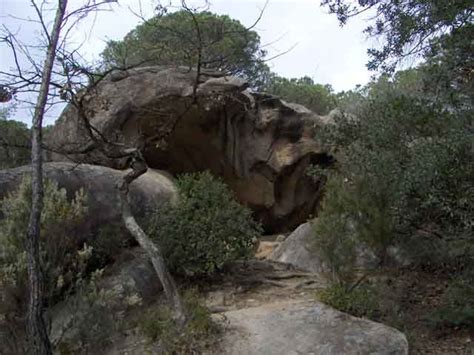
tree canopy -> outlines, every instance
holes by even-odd
[[[473,10],[472,1],[467,0],[359,0],[355,2],[348,0],[322,0],[321,5],[327,7],[331,13],[336,14],[341,24],[345,24],[349,18],[369,10],[374,11],[375,15],[371,17],[371,24],[365,29],[365,33],[371,36],[381,37],[384,43],[381,48],[373,48],[369,50],[370,60],[368,67],[372,69],[394,70],[397,63],[401,60],[412,55],[423,55],[436,48],[441,36],[467,26],[473,22]]]
[[[124,68],[135,66],[158,65],[170,65],[207,68],[222,71],[228,74],[245,77],[254,85],[259,86],[267,73],[268,69],[263,60],[267,52],[261,48],[259,35],[255,31],[245,28],[240,22],[225,15],[217,15],[207,11],[195,13],[186,9],[174,12],[155,16],[137,27],[125,36],[124,40],[114,41],[109,41],[102,55],[105,66]]]
[[[279,96],[285,100],[303,105],[315,112],[315,113],[323,115],[327,113],[336,106],[336,98],[330,85],[316,84],[310,77],[294,78],[290,79],[274,75],[269,80],[264,88],[266,92]]]
[[[30,143],[30,131],[24,123],[8,119],[13,110],[13,106],[7,106],[0,109],[0,130],[1,134],[0,139],[0,169],[6,169],[28,164],[30,160],[30,151],[29,147]]]

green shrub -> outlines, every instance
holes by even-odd
[[[362,284],[352,289],[350,289],[342,285],[334,284],[325,289],[317,291],[316,297],[322,302],[336,309],[353,315],[359,317],[373,318],[378,311],[378,292],[374,286],[366,284]]]
[[[0,143],[0,169],[7,169],[29,164],[31,158],[31,154],[29,146],[30,144],[30,131],[24,123],[12,120],[6,120],[10,113],[9,110],[0,110],[0,130],[1,134]]]
[[[61,325],[62,329],[58,333],[62,336],[55,340],[54,347],[60,354],[97,353],[112,343],[117,332],[124,331],[127,324],[125,319],[126,311],[133,307],[141,304],[141,298],[136,294],[127,292],[123,295],[118,288],[101,288],[100,281],[104,270],[100,269],[91,273],[87,279],[81,279],[76,282],[74,295],[67,299],[62,306],[62,310],[67,312],[69,316],[65,318],[65,322]]]
[[[179,201],[174,205],[167,203],[158,209],[150,231],[150,236],[156,240],[162,246],[165,257],[172,271],[186,275],[197,275],[210,274],[220,269],[227,263],[248,256],[252,248],[252,239],[258,236],[261,232],[261,226],[252,219],[250,210],[240,205],[236,202],[227,186],[219,179],[215,178],[208,172],[182,175],[176,180],[179,193]]]
[[[451,282],[443,298],[441,306],[426,317],[430,323],[436,326],[465,326],[474,329],[474,270],[470,270],[457,279]]]
[[[161,305],[152,311],[147,313],[138,320],[138,326],[145,335],[153,342],[159,341],[164,353],[171,354],[194,354],[201,353],[216,343],[221,332],[219,325],[212,320],[211,315],[208,309],[202,305],[195,290],[189,290],[183,294],[183,299],[188,315],[188,321],[184,327],[184,329],[179,327],[172,318],[173,311],[167,306]]]
[[[40,255],[43,271],[43,277],[46,303],[50,305],[69,292],[77,279],[81,277],[87,266],[89,248],[85,245],[81,253],[81,237],[76,234],[77,227],[82,223],[86,209],[86,200],[84,192],[80,189],[72,201],[68,201],[65,189],[59,189],[56,183],[45,180],[44,207],[41,219]],[[11,330],[16,327],[21,330],[27,297],[27,275],[26,256],[24,245],[31,204],[31,182],[30,178],[25,178],[16,191],[11,192],[0,202],[0,320],[6,321]]]
[[[104,267],[109,264],[113,263],[122,250],[130,245],[130,238],[128,230],[123,226],[116,224],[108,224],[100,227],[96,236],[89,241],[91,247],[93,248],[94,252],[90,261],[90,265],[91,269],[99,269]]]
[[[472,130],[472,108],[457,109],[430,97],[430,92],[423,85],[424,72],[418,69],[399,73],[393,79],[383,76],[368,85],[356,95],[358,102],[355,112],[344,113],[338,116],[334,125],[327,125],[317,137],[333,147],[338,160],[336,172],[331,175],[326,190],[326,200],[318,217],[317,227],[323,238],[343,239],[348,235],[356,244],[363,243],[379,258],[382,266],[387,260],[387,249],[393,245],[421,266],[441,267],[472,258],[472,216],[474,209]]]
[[[313,223],[315,234],[314,241],[311,246],[319,254],[330,273],[330,278],[332,282],[339,283],[348,283],[353,279],[356,259],[355,241],[353,235],[353,230],[351,227],[350,218],[344,210],[348,203],[347,198],[342,189],[344,183],[342,179],[333,178],[328,180],[326,188],[326,193],[321,205],[319,217]]]

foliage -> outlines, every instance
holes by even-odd
[[[128,231],[123,226],[115,224],[108,224],[100,227],[96,236],[92,239],[89,242],[94,251],[91,257],[90,266],[93,269],[99,269],[105,267],[105,266],[114,262],[116,256],[120,254],[120,251],[130,245],[130,239]]]
[[[335,126],[328,128],[326,139],[335,144],[339,157],[339,173],[346,183],[328,185],[328,194],[339,195],[346,203],[327,202],[336,206],[331,209],[323,209],[318,223],[328,223],[339,215],[343,224],[352,223],[354,239],[364,241],[376,248],[379,256],[383,257],[387,247],[394,244],[404,245],[409,252],[423,252],[412,247],[418,244],[428,251],[432,251],[438,240],[451,245],[445,252],[453,250],[454,243],[464,240],[468,243],[472,243],[471,235],[474,194],[471,178],[473,171],[473,159],[471,145],[474,138],[471,130],[472,112],[465,108],[457,109],[434,100],[422,84],[424,72],[410,71],[398,75],[393,81],[384,77],[370,84],[357,112],[357,119],[350,115],[342,115]],[[424,237],[424,243],[415,243]],[[328,226],[327,231],[329,238],[330,230]]]
[[[438,309],[433,311],[426,319],[436,326],[466,326],[474,330],[474,270],[471,268],[468,272],[452,281],[444,296],[442,304]]]
[[[378,292],[374,286],[367,284],[363,284],[356,288],[350,289],[342,285],[333,284],[324,289],[317,291],[316,297],[322,302],[327,304],[336,309],[359,317],[373,318],[378,311]]]
[[[279,96],[285,100],[303,105],[320,115],[328,114],[331,109],[335,108],[336,103],[336,99],[331,86],[327,85],[316,84],[311,78],[307,77],[289,79],[273,75],[268,81],[267,85],[263,89],[268,93]]]
[[[155,65],[181,65],[189,67],[196,67],[200,61],[202,68],[219,70],[234,75],[242,76],[250,80],[255,88],[261,85],[269,71],[263,60],[266,53],[260,46],[260,38],[256,32],[245,28],[240,22],[225,15],[219,15],[206,11],[196,13],[186,10],[182,10],[153,17],[129,32],[122,41],[109,41],[102,55],[103,61],[107,67],[127,68],[132,66]]]
[[[365,30],[365,34],[382,38],[383,45],[380,49],[375,48],[368,50],[372,60],[367,64],[370,69],[380,68],[386,70],[393,70],[399,61],[411,55],[423,55],[437,47],[440,36],[472,24],[473,16],[472,1],[468,0],[361,0],[355,2],[347,0],[322,0],[321,5],[327,7],[331,13],[336,14],[341,24],[345,24],[349,18],[369,10],[373,12],[372,22]],[[464,41],[472,39],[468,37]]]
[[[79,239],[74,230],[83,222],[86,209],[86,201],[84,192],[80,189],[72,201],[68,201],[65,190],[58,188],[56,183],[46,180],[45,184],[44,207],[41,219],[40,255],[42,262],[47,303],[52,303],[67,292],[76,280],[80,278],[87,266],[87,255],[91,252],[86,245],[80,251]],[[25,178],[16,190],[0,201],[1,218],[0,223],[0,281],[2,293],[1,312],[4,317],[12,321],[21,319],[26,301],[27,273],[24,246],[28,221],[31,205],[31,179]]]
[[[149,235],[160,243],[170,269],[176,272],[189,275],[210,274],[222,268],[227,263],[248,256],[252,246],[252,239],[260,234],[261,226],[252,219],[250,210],[238,204],[233,198],[232,194],[224,182],[214,177],[208,172],[192,174],[184,174],[177,179],[177,185],[179,193],[179,200],[174,206],[170,203],[164,205],[158,209]]]
[[[167,306],[159,306],[153,312],[148,312],[138,320],[138,325],[142,332],[153,342],[159,341],[164,350],[164,353],[174,354],[197,353],[201,353],[217,342],[217,337],[220,333],[220,328],[218,324],[214,322],[208,309],[201,305],[201,302],[194,290],[188,290],[183,297],[188,315],[188,320],[184,328],[179,327],[172,318],[172,312]]]
[[[17,121],[7,119],[11,112],[10,108],[5,108],[0,111],[0,169],[6,169],[28,164],[30,160],[30,132],[25,124]]]
[[[349,216],[340,214],[348,204],[354,204],[354,201],[350,200],[351,196],[347,194],[341,193],[346,186],[341,176],[328,180],[326,187],[326,192],[320,208],[322,212],[313,225],[315,233],[314,243],[310,246],[316,250],[330,271],[331,280],[336,283],[347,283],[353,280],[356,260],[356,240],[353,236],[353,228]]]
[[[56,341],[55,346],[59,353],[64,355],[69,354],[97,352],[112,343],[112,337],[116,332],[124,329],[126,325],[125,316],[126,312],[130,309],[141,304],[141,299],[138,295],[129,293],[123,294],[116,288],[100,288],[100,282],[104,269],[99,269],[91,273],[90,277],[78,279],[75,285],[75,294],[66,300],[64,309],[70,315],[64,325],[62,323],[61,336]]]

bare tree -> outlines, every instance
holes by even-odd
[[[32,128],[32,201],[31,212],[28,227],[26,243],[28,277],[29,293],[29,298],[27,316],[27,329],[30,351],[35,354],[52,354],[52,350],[43,316],[43,307],[42,278],[39,253],[40,221],[43,207],[43,182],[42,159],[42,124],[49,91],[51,76],[62,24],[66,9],[67,4],[67,0],[59,0],[51,34],[48,38],[48,43],[46,56],[43,68],[37,102],[34,113]]]
[[[22,69],[17,50],[18,43],[12,33],[5,29],[6,34],[1,40],[11,48],[17,70],[16,74],[4,73],[11,81],[1,84],[1,102],[10,101],[14,93],[23,88],[31,90],[37,90],[37,96],[32,123],[31,153],[32,175],[32,203],[25,244],[27,259],[28,282],[29,294],[26,326],[28,338],[29,352],[33,354],[52,354],[52,350],[43,316],[43,288],[39,248],[40,224],[43,205],[43,178],[42,159],[43,155],[42,132],[43,119],[50,94],[50,89],[54,66],[60,44],[60,34],[68,18],[75,14],[82,16],[86,14],[91,10],[96,8],[101,3],[89,2],[66,16],[67,0],[58,0],[55,16],[51,31],[49,32],[42,10],[44,3],[38,5],[34,0],[30,1],[38,16],[38,22],[41,26],[46,40],[46,53],[43,65],[38,64],[25,46],[19,46],[19,48],[36,71],[25,75]]]
[[[135,147],[127,147],[120,143],[109,141],[98,129],[91,125],[84,110],[82,98],[86,92],[91,92],[114,68],[102,73],[94,71],[91,67],[82,63],[77,49],[71,50],[67,48],[67,35],[76,24],[77,20],[65,30],[66,35],[58,45],[59,31],[74,14],[80,19],[99,6],[110,1],[97,2],[90,0],[83,6],[65,16],[66,0],[59,1],[57,12],[61,11],[61,17],[57,16],[54,24],[56,31],[48,33],[41,8],[32,1],[43,29],[43,34],[47,39],[47,58],[44,74],[39,70],[40,66],[30,52],[29,47],[19,42],[14,34],[6,29],[2,41],[9,47],[14,58],[16,67],[14,72],[0,72],[2,81],[0,83],[2,101],[9,101],[15,93],[38,93],[38,103],[36,107],[33,125],[33,140],[31,145],[33,157],[33,194],[32,219],[28,236],[33,252],[32,262],[34,274],[30,281],[32,285],[32,302],[35,325],[33,329],[40,334],[45,350],[39,353],[50,353],[51,349],[43,319],[40,266],[39,262],[39,220],[41,215],[42,201],[42,149],[53,149],[42,144],[42,121],[47,104],[51,106],[61,101],[66,101],[77,109],[79,119],[85,126],[92,143],[88,146],[79,150],[54,150],[66,154],[86,154],[96,148],[112,159],[127,159],[130,163],[131,172],[125,175],[122,181],[117,187],[120,197],[123,220],[126,227],[142,248],[146,251],[163,286],[167,298],[174,308],[176,322],[182,326],[186,320],[186,313],[175,283],[165,264],[161,250],[146,234],[136,221],[132,213],[128,200],[129,185],[148,170],[139,150]],[[19,58],[21,54],[29,65],[29,70],[24,69]],[[31,339],[37,339],[37,334]]]

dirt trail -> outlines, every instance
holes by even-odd
[[[323,279],[317,275],[298,270],[289,265],[265,260],[248,260],[250,261],[234,264],[218,284],[211,285],[207,293],[206,300],[207,305],[213,313],[218,313],[227,311],[260,306],[265,305],[269,306],[273,303],[310,301],[314,299],[315,290],[324,287],[325,283]]]

